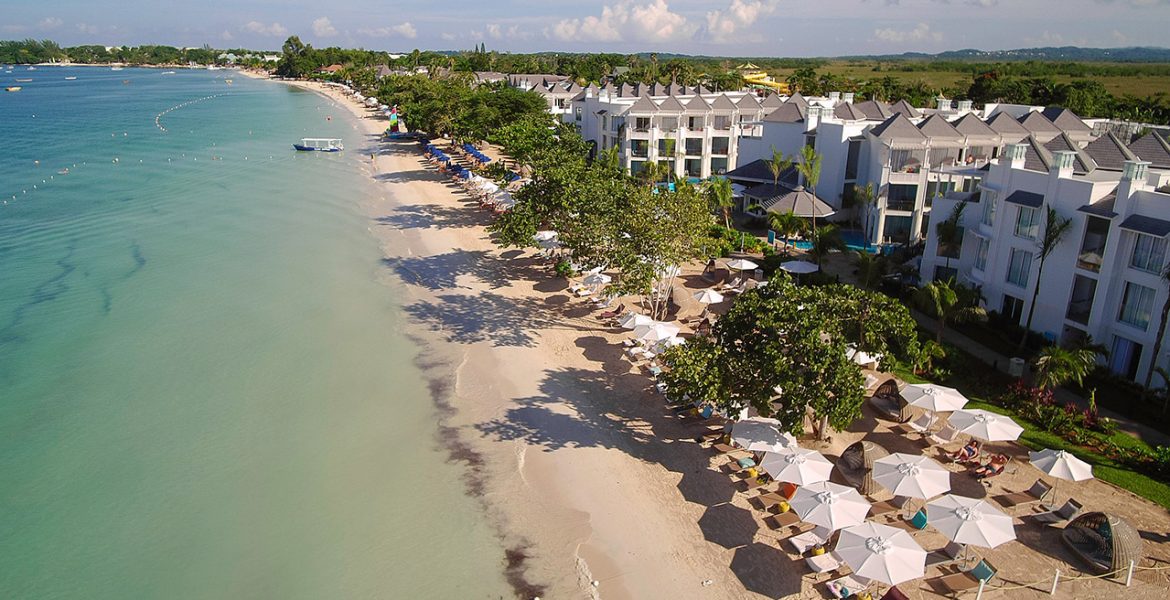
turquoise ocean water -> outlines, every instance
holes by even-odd
[[[401,317],[358,200],[374,185],[359,170],[361,139],[340,108],[315,95],[221,71],[183,71],[165,76],[155,69],[45,68],[0,74],[0,87],[28,77],[21,92],[0,94],[0,129],[6,142],[0,158],[0,334],[0,598],[492,598],[510,594],[502,573],[503,551],[436,440],[436,415],[411,344],[401,333]],[[295,154],[289,144],[303,136],[343,137],[351,150],[339,155]]]

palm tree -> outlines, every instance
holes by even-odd
[[[784,213],[780,213],[772,212],[768,214],[768,221],[770,228],[783,237],[786,249],[791,237],[791,236],[802,231],[805,226],[804,220],[797,216],[791,211]]]
[[[855,207],[862,211],[864,216],[863,227],[863,231],[865,235],[866,243],[868,245],[869,228],[868,227],[871,207],[876,203],[876,196],[872,181],[862,188],[853,188],[854,201]]]
[[[953,278],[943,280],[935,280],[915,291],[912,300],[919,308],[937,318],[936,342],[941,344],[947,321],[962,322],[978,319],[985,315],[979,305],[982,295],[980,289],[956,285]]]
[[[1154,344],[1150,369],[1147,373],[1144,383],[1143,400],[1147,398],[1150,391],[1153,376],[1158,369],[1157,362],[1160,355],[1166,330],[1167,318],[1170,313],[1170,295],[1164,301],[1160,313],[1160,319]],[[1170,284],[1170,264],[1163,269],[1161,276],[1161,281],[1165,284]]]
[[[666,176],[668,168],[664,163],[647,161],[642,167],[638,174],[638,178],[642,180],[648,187],[653,187]]]
[[[859,281],[863,289],[871,289],[878,280],[885,274],[888,264],[884,258],[864,251],[857,251],[856,256]]]
[[[1031,328],[1045,262],[1071,228],[1072,224],[1071,219],[1061,217],[1053,207],[1049,206],[1047,210],[1044,231],[1038,243],[1038,269],[1031,302],[1023,333],[1017,347],[1017,352],[1022,351],[1028,339]]]
[[[801,148],[801,154],[800,161],[795,165],[798,171],[804,180],[804,186],[815,196],[815,190],[816,186],[819,182],[821,171],[822,157],[811,145],[806,145]],[[815,233],[816,228],[815,213],[812,219],[812,229]]]
[[[783,172],[793,165],[793,160],[784,156],[784,154],[772,147],[772,154],[771,158],[766,160],[766,165],[773,177],[773,181],[774,187],[778,186],[778,181]]]
[[[730,229],[730,217],[732,209],[734,206],[734,198],[730,180],[723,177],[711,178],[704,184],[708,197],[709,202],[713,210],[721,213],[724,219],[726,228]]]
[[[1053,344],[1042,349],[1035,363],[1035,382],[1039,387],[1048,389],[1062,385],[1070,381],[1074,381],[1079,385],[1095,366],[1097,353],[1089,348],[1067,349]]]
[[[818,266],[821,264],[822,259],[826,256],[833,250],[845,251],[847,247],[838,227],[829,223],[813,230],[812,241],[812,246],[809,251],[813,256]]]
[[[946,265],[948,270],[950,269],[951,251],[957,245],[961,244],[963,230],[960,223],[968,202],[962,201],[955,204],[949,217],[936,226],[939,253],[946,258]],[[944,246],[948,249],[946,253],[942,251]]]
[[[912,358],[914,374],[921,375],[927,373],[933,368],[933,361],[946,358],[946,352],[944,346],[933,340],[926,340],[918,346],[918,348]]]

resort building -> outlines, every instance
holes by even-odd
[[[918,109],[903,101],[890,104],[871,100],[854,104],[853,94],[833,94],[825,98],[805,98],[797,93],[765,114],[758,124],[760,135],[741,139],[738,155],[741,165],[771,157],[773,149],[790,156],[799,156],[802,146],[811,145],[822,157],[821,176],[814,193],[836,210],[833,220],[855,219],[864,227],[863,236],[871,243],[915,244],[924,238],[934,200],[951,191],[974,190],[990,162],[999,156],[1004,146],[1029,137],[1059,149],[1082,145],[1093,139],[1091,127],[1068,110],[989,103],[982,111],[974,110],[970,101],[953,102],[940,98],[935,109]],[[856,189],[872,184],[876,201],[870,206],[855,206],[852,201]]]
[[[780,99],[773,95],[760,102],[754,93],[742,91],[715,93],[701,86],[690,87],[677,84],[625,85],[581,88],[571,99],[569,112],[561,113],[564,121],[575,124],[583,137],[595,144],[598,151],[617,147],[621,164],[635,175],[649,162],[664,162],[670,166],[674,177],[681,179],[701,179],[724,174],[736,167],[741,139],[761,135],[760,121],[767,111],[781,105]]]
[[[967,191],[952,191],[934,200],[932,225],[928,230],[920,271],[923,280],[954,277],[959,283],[981,286],[986,308],[1024,326],[1036,298],[1031,329],[1052,341],[1066,344],[1087,338],[1106,347],[1108,369],[1121,376],[1143,382],[1152,368],[1170,366],[1164,347],[1160,356],[1152,356],[1160,309],[1169,292],[1162,275],[1167,263],[1167,238],[1170,232],[1170,145],[1164,135],[1154,132],[1127,143],[1110,132],[1079,148],[1070,132],[1062,129],[1045,145],[1035,135],[1006,146],[1002,158],[989,166],[977,186]],[[1039,247],[1049,207],[1072,225],[1046,260],[1040,258]],[[941,243],[935,224],[957,214],[961,237],[949,244]],[[1064,144],[1069,147],[1052,151],[1051,146]]]

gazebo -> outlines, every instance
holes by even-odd
[[[831,206],[801,186],[793,188],[783,184],[777,185],[765,183],[753,187],[745,191],[744,196],[767,211],[782,214],[791,212],[798,217],[807,218],[824,218],[832,215],[836,212]]]
[[[1131,561],[1136,565],[1142,557],[1142,540],[1139,534],[1128,522],[1113,514],[1101,512],[1090,512],[1077,517],[1062,530],[1062,538],[1065,544],[1097,573],[1113,573],[1113,577],[1120,578],[1125,577]]]
[[[890,455],[883,447],[873,442],[864,440],[856,442],[845,449],[837,462],[837,467],[846,480],[863,494],[868,495],[883,489],[881,485],[874,481],[872,474],[874,461]]]

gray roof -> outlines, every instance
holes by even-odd
[[[775,108],[779,106],[784,103],[777,95],[773,92],[766,97],[761,104],[765,108]]]
[[[1092,130],[1083,120],[1069,109],[1058,107],[1047,107],[1041,111],[1042,115],[1063,131],[1070,132],[1091,132]]]
[[[973,138],[981,138],[985,139],[1000,138],[999,134],[980,119],[973,113],[968,113],[951,124],[956,131],[963,135]]]
[[[1119,215],[1115,211],[1116,194],[1112,193],[1099,201],[1081,206],[1076,210],[1092,215],[1111,219]]]
[[[1087,174],[1092,172],[1098,167],[1093,158],[1074,141],[1070,138],[1068,133],[1062,132],[1044,145],[1051,152],[1066,151],[1070,151],[1076,154],[1074,161],[1074,173],[1079,174]]]
[[[1029,131],[1007,113],[999,112],[987,121],[987,126],[1002,137],[1004,143],[1017,143],[1029,136]]]
[[[871,135],[890,143],[896,143],[918,145],[925,145],[927,137],[904,116],[899,113],[892,116],[870,130]]]
[[[1053,157],[1050,151],[1038,140],[1033,136],[1030,135],[1021,142],[1027,144],[1028,146],[1025,152],[1025,163],[1024,168],[1035,171],[1048,172],[1053,162]]]
[[[719,110],[735,110],[737,107],[734,101],[733,101],[725,94],[719,94],[711,104],[712,108]]]
[[[868,119],[873,120],[886,120],[893,114],[885,104],[875,100],[870,100],[856,104],[855,108],[865,114]]]
[[[773,176],[767,165],[767,161],[763,159],[759,159],[741,166],[725,174],[728,179],[735,180],[762,182],[772,183]],[[794,183],[797,179],[795,166],[792,166],[781,173],[779,181],[786,182],[790,181]]]
[[[935,114],[922,121],[917,127],[922,133],[931,138],[946,141],[962,142],[964,138],[941,114]]]
[[[753,94],[745,94],[736,104],[739,109],[744,110],[759,110],[761,106],[760,102],[755,97]]]
[[[700,96],[696,95],[689,101],[685,103],[686,109],[694,111],[695,110],[706,112],[712,108],[708,102]]]
[[[799,105],[806,109],[809,105],[809,103],[799,92],[795,92],[784,102],[791,103]]]
[[[1027,207],[1038,208],[1043,205],[1044,195],[1022,190],[1018,190],[1011,193],[1005,200],[1007,202]]]
[[[791,212],[800,217],[826,217],[835,213],[834,209],[822,200],[806,190],[801,186],[791,188],[785,185],[774,185],[770,183],[764,183],[745,190],[745,196],[757,199],[759,204],[768,212],[783,213]]]
[[[763,119],[765,122],[782,123],[797,123],[805,121],[807,114],[806,108],[802,107],[797,103],[784,103],[771,112]]]
[[[1130,150],[1144,161],[1150,162],[1152,168],[1165,169],[1170,169],[1170,142],[1161,134],[1156,131],[1150,131],[1149,133],[1133,141],[1128,146]]]
[[[867,116],[852,103],[842,102],[835,107],[833,113],[835,117],[844,120],[866,120]]]
[[[1031,111],[1019,119],[1019,123],[1026,129],[1034,134],[1039,134],[1044,136],[1055,135],[1062,131],[1058,127],[1039,112],[1035,111]]]
[[[658,105],[659,111],[670,112],[676,112],[680,113],[685,111],[686,107],[674,96],[668,96],[663,102]]]
[[[1085,146],[1084,150],[1095,162],[1099,168],[1117,171],[1123,170],[1125,161],[1138,160],[1137,156],[1128,148],[1111,132],[1106,132],[1106,134],[1099,137]]]
[[[889,110],[894,113],[899,113],[909,118],[917,118],[921,117],[921,113],[908,102],[904,99],[902,99],[890,106]]]
[[[658,106],[647,96],[642,96],[630,106],[626,114],[637,113],[654,113],[658,111]]]
[[[1120,225],[1122,228],[1159,237],[1164,237],[1170,234],[1170,222],[1159,218],[1133,214],[1126,218]]]

